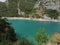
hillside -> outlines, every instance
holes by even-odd
[[[6,0],[6,2],[3,3],[3,2],[0,2],[0,16],[7,16],[7,17],[32,17],[32,18],[44,18],[44,15],[46,15],[47,17],[51,17],[52,15],[48,14],[51,13],[51,11],[53,12],[52,14],[53,14],[53,17],[52,18],[57,19],[55,18],[55,15],[58,15],[56,17],[58,17],[60,13],[60,1],[59,0],[56,1],[56,0]],[[56,14],[53,14],[54,12],[56,12]],[[48,10],[51,10],[51,11]],[[57,10],[55,11],[55,10]],[[50,12],[48,13],[48,12]]]

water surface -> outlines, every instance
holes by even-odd
[[[27,20],[9,20],[9,22],[11,22],[13,27],[14,27],[15,30],[18,35],[22,35],[28,37],[30,37],[28,38],[32,40],[33,38],[31,37],[35,37],[36,33],[37,32],[42,28],[44,28],[48,34],[52,34],[56,32],[60,31],[60,22],[51,22],[47,21],[49,22],[45,21],[39,21]]]

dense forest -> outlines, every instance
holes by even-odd
[[[17,16],[20,16],[18,15],[18,9],[17,8],[21,9],[23,12],[30,13],[31,12],[36,1],[36,0],[28,0],[28,1],[26,0],[24,1],[23,0],[6,0],[6,2],[0,2],[0,16],[11,16],[11,17],[14,17],[14,16],[17,17]],[[26,1],[26,2],[25,1]]]

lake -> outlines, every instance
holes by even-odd
[[[25,36],[31,40],[33,41],[36,34],[36,32],[37,32],[42,28],[44,28],[45,29],[47,33],[52,34],[56,32],[60,31],[60,22],[55,22],[43,21],[39,21],[27,20],[19,20],[15,19],[17,20],[9,20],[10,23],[11,21],[13,28],[14,26],[14,28],[16,32],[16,34]]]

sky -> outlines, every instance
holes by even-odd
[[[5,2],[7,0],[0,0],[0,2]]]

